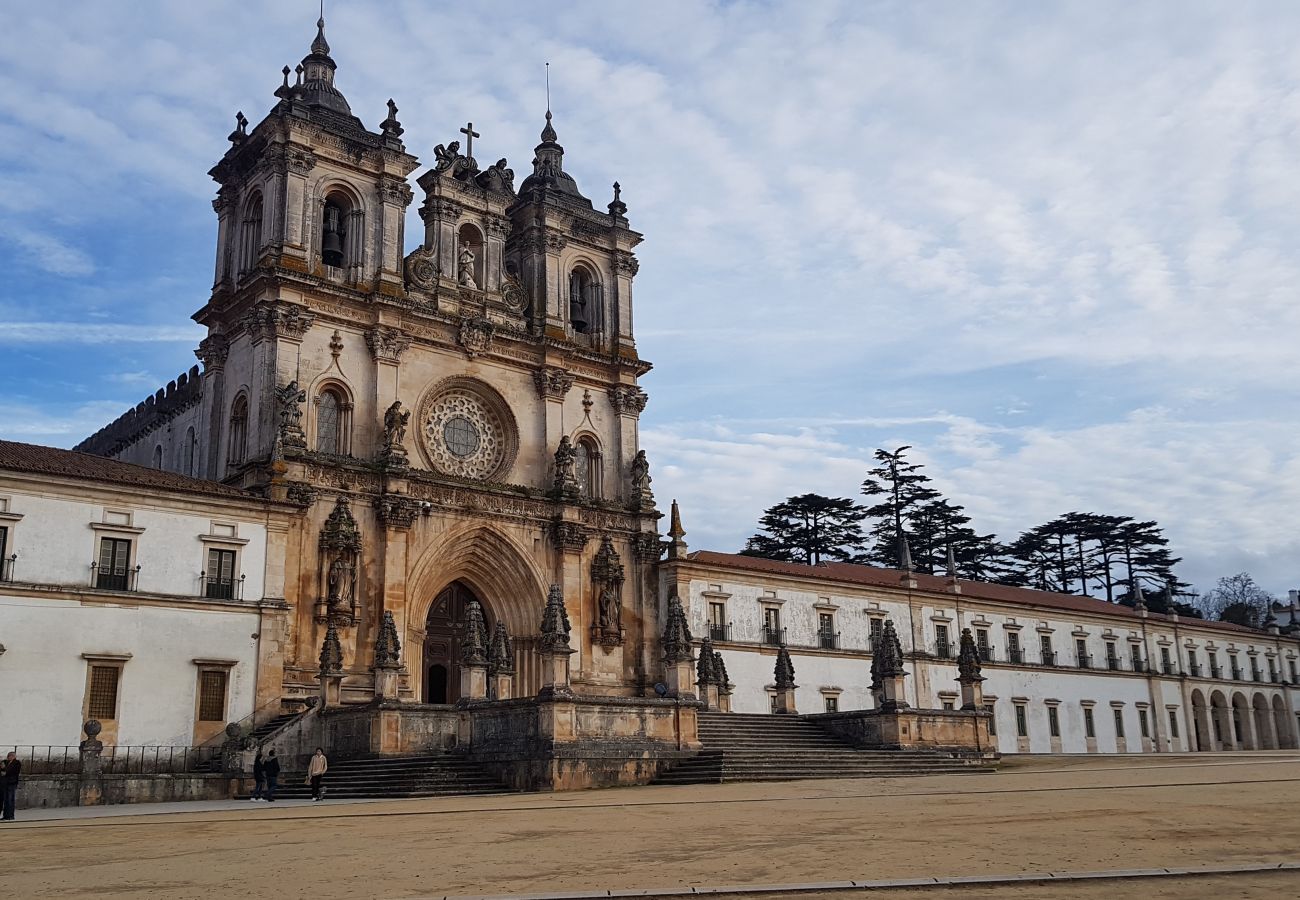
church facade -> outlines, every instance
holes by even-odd
[[[217,738],[214,670],[226,672],[220,718],[255,725],[291,712],[313,717],[312,740],[339,740],[333,751],[377,754],[478,746],[494,765],[529,757],[530,771],[505,778],[520,786],[575,786],[645,780],[667,759],[699,750],[696,709],[800,713],[845,729],[891,716],[911,747],[950,737],[979,752],[1152,752],[1300,746],[1300,624],[1256,630],[1153,616],[1093,600],[857,566],[799,566],[687,549],[675,504],[665,541],[637,425],[647,400],[632,322],[637,243],[617,184],[600,210],[572,178],[549,110],[527,175],[518,183],[506,159],[480,165],[471,123],[419,174],[392,101],[375,131],[358,119],[341,90],[322,22],[302,64],[283,70],[273,109],[254,126],[241,115],[215,168],[217,244],[213,292],[194,318],[207,329],[193,368],[69,452],[13,445],[0,455],[0,551],[18,553],[0,577],[0,680],[29,683],[22,706],[0,712],[1,741],[75,744],[74,722],[105,706],[86,672],[117,666],[122,691],[106,741],[197,744]],[[59,554],[97,536],[130,542],[103,581]],[[165,709],[127,690],[158,678],[178,686]],[[416,200],[423,233],[407,254],[406,211]],[[134,632],[121,623],[145,611],[166,625]],[[41,504],[47,482],[67,501],[59,510]],[[38,533],[37,518],[68,520]],[[65,535],[42,548],[36,534]]]

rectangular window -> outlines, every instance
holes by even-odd
[[[1162,646],[1160,650],[1162,670],[1166,674],[1172,674],[1173,666],[1169,648]]]
[[[1040,635],[1040,647],[1041,661],[1043,665],[1055,665],[1055,659],[1051,635]]]
[[[1290,679],[1293,684],[1300,683],[1300,679],[1298,676],[1297,661],[1291,658],[1288,662],[1290,674]]]
[[[200,671],[199,692],[199,721],[221,721],[225,719],[226,696],[228,673],[222,670],[209,669]]]
[[[96,587],[108,590],[128,590],[131,540],[105,537],[100,540],[100,550],[96,570]]]
[[[936,653],[939,658],[949,658],[951,655],[948,626],[944,624],[935,624],[936,644]]]
[[[991,661],[991,652],[989,642],[989,631],[985,628],[978,628],[975,633],[978,652],[982,661]]]
[[[873,617],[869,621],[869,636],[871,644],[874,647],[876,643],[880,638],[883,630],[883,619]]]
[[[1210,676],[1217,679],[1221,677],[1221,672],[1216,651],[1210,651],[1208,655],[1210,670]]]
[[[1018,632],[1008,632],[1007,637],[1008,658],[1011,663],[1018,663],[1022,662],[1020,641]]]
[[[1105,641],[1107,666],[1110,670],[1117,670],[1120,668],[1119,659],[1117,652],[1117,644],[1113,641]]]
[[[102,721],[106,720],[111,721],[116,719],[116,714],[120,668],[115,666],[91,665],[90,676],[88,717]]]
[[[823,649],[834,649],[836,645],[836,636],[834,626],[834,617],[833,613],[823,612],[818,615],[818,632],[819,646]]]
[[[1055,706],[1048,706],[1049,732],[1051,737],[1056,738],[1060,738],[1059,709]]]
[[[1143,709],[1138,710],[1140,733],[1143,738],[1150,738],[1149,725],[1147,711]]]
[[[838,712],[838,696],[824,696],[824,708],[825,712],[830,713]]]
[[[1277,682],[1277,669],[1275,660],[1270,657],[1267,661],[1270,682]]]
[[[1121,738],[1125,737],[1124,728],[1123,713],[1121,708],[1115,708],[1113,712],[1115,728],[1117,738]]]
[[[1261,681],[1261,672],[1257,657],[1250,657],[1250,665],[1252,680],[1257,681],[1255,682]]]
[[[1189,649],[1187,652],[1188,663],[1192,676],[1200,676],[1197,652],[1194,650]]]
[[[984,711],[988,713],[990,717],[988,721],[989,725],[989,732],[990,736],[997,736],[996,717],[993,705],[984,705]]]
[[[1229,661],[1231,672],[1231,678],[1234,680],[1241,680],[1242,674],[1237,654],[1233,653],[1229,655]]]
[[[1143,662],[1141,649],[1141,645],[1134,643],[1130,643],[1130,654],[1132,665],[1134,671],[1143,671]]]
[[[1171,737],[1175,739],[1179,738],[1178,714],[1176,710],[1171,709],[1168,714]]]
[[[8,530],[7,526],[0,526],[0,581],[7,581],[12,580],[13,576],[11,563],[9,559],[8,546]]]
[[[1096,735],[1094,713],[1093,707],[1084,707],[1085,734],[1087,738],[1095,739]]]
[[[728,640],[726,617],[726,607],[724,603],[716,602],[710,602],[709,606],[710,614],[709,626],[711,639],[715,641],[723,641]]]
[[[205,597],[217,599],[233,599],[235,594],[235,572],[236,554],[234,550],[218,549],[209,549],[205,581]]]
[[[1017,733],[1018,737],[1028,737],[1027,712],[1027,708],[1025,704],[1015,703],[1015,710]]]
[[[1086,639],[1076,639],[1076,657],[1080,668],[1088,668],[1090,664],[1090,658],[1087,649]]]
[[[770,712],[776,713],[778,708],[778,699],[776,693],[770,693],[769,696],[770,708]]]
[[[764,643],[775,645],[783,643],[782,631],[780,621],[780,609],[776,607],[764,607]]]

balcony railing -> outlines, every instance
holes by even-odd
[[[1122,666],[1121,660],[1115,656],[1109,656],[1106,658],[1107,668],[1112,671],[1117,671],[1121,670]]]
[[[839,649],[839,632],[819,631],[817,638],[818,642],[817,646],[821,649]]]
[[[1189,664],[1189,672],[1192,677],[1196,677],[1198,678],[1202,676],[1202,667],[1198,664]]]
[[[774,646],[779,646],[785,644],[785,636],[786,630],[783,628],[774,628],[765,624],[762,633],[762,643]]]
[[[1241,669],[1237,666],[1233,666],[1231,672],[1231,680],[1243,680],[1243,673]]]
[[[1162,671],[1164,675],[1170,676],[1175,674],[1175,670],[1172,661],[1162,661]]]
[[[1078,668],[1085,669],[1089,669],[1092,667],[1091,662],[1091,656],[1086,654],[1077,654],[1077,662]]]
[[[14,570],[16,565],[17,555],[16,553],[7,558],[0,559],[0,582],[14,581]]]
[[[1057,666],[1057,660],[1056,662],[1057,654],[1053,651],[1047,650],[1043,650],[1040,652],[1041,660],[1041,665],[1046,666]]]
[[[723,642],[731,640],[731,624],[709,623],[709,638],[714,642]]]
[[[1269,677],[1269,681],[1274,684],[1280,683],[1280,678],[1277,672],[1272,672]]]
[[[1210,670],[1210,677],[1214,679],[1220,679],[1222,676],[1222,667],[1217,665],[1211,665]]]
[[[941,659],[949,659],[952,655],[952,649],[950,643],[947,641],[938,641],[936,644],[935,656]]]
[[[994,649],[990,646],[979,646],[977,651],[982,662],[993,662],[995,659]]]
[[[237,579],[204,576],[203,596],[210,599],[217,599],[234,600],[242,599],[244,576]]]
[[[1147,671],[1147,661],[1140,659],[1131,659],[1132,669],[1135,672],[1143,672]]]
[[[137,565],[133,568],[116,567],[102,568],[96,563],[91,563],[91,570],[92,586],[98,589],[116,591],[135,591],[141,566]]]
[[[1252,680],[1256,682],[1262,682],[1262,675],[1260,670],[1256,669],[1252,669]]]
[[[1007,654],[1008,656],[1008,661],[1013,664],[1023,664],[1023,651],[1019,648],[1008,648]]]

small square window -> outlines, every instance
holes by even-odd
[[[838,712],[838,697],[828,695],[824,697],[824,711],[828,713]]]
[[[942,709],[946,711],[954,711],[955,709],[954,702],[945,700],[942,704]]]

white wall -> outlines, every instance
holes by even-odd
[[[81,718],[88,664],[81,654],[132,654],[125,665],[119,690],[117,744],[191,745],[195,723],[198,671],[192,659],[235,660],[228,685],[227,722],[240,719],[253,711],[259,616],[256,611],[218,611],[142,605],[105,605],[66,599],[17,597],[0,593],[0,641],[7,650],[0,658],[0,744],[38,744],[75,745],[81,738]]]

